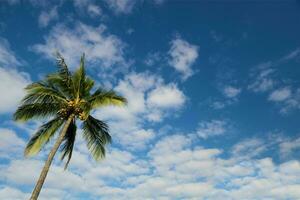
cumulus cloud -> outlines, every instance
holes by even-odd
[[[3,38],[0,38],[0,78],[1,82],[0,87],[0,92],[2,95],[0,99],[0,113],[7,113],[15,110],[20,100],[25,93],[23,89],[30,82],[30,78],[28,74],[23,72],[18,71],[16,67],[22,64],[23,62],[16,58],[15,54],[10,48],[10,46],[7,40]]]
[[[55,51],[59,51],[65,58],[70,67],[73,68],[77,67],[81,55],[85,52],[87,61],[92,64],[98,64],[104,67],[110,67],[116,64],[119,64],[123,66],[127,64],[124,58],[124,50],[125,44],[116,36],[108,33],[105,26],[103,25],[96,27],[89,26],[82,23],[77,23],[73,29],[67,27],[61,24],[56,26],[50,31],[49,35],[45,37],[45,44],[35,44],[32,48],[35,52],[43,55],[47,58],[53,60],[53,56]]]
[[[0,197],[1,199],[12,200],[21,200],[25,198],[27,199],[31,196],[30,195],[29,193],[25,193],[15,188],[4,186],[6,187],[0,187]]]
[[[192,66],[195,62],[198,57],[198,51],[199,47],[188,42],[178,37],[177,37],[171,41],[171,46],[169,52],[168,52],[170,57],[169,61],[169,65],[175,68],[175,70],[181,73],[183,79],[186,79],[191,76],[194,72],[192,68]]]
[[[121,80],[118,83],[113,89],[127,98],[129,104],[125,107],[106,107],[96,111],[96,115],[100,118],[108,121],[115,141],[132,150],[144,149],[149,142],[154,139],[155,133],[151,128],[143,128],[145,122],[151,122],[153,123],[162,121],[166,117],[173,111],[181,109],[186,100],[185,94],[173,83],[166,84],[163,79],[159,76],[145,72],[146,73],[134,73],[134,72],[127,75]]]
[[[161,137],[146,155],[137,157],[130,152],[114,148],[108,151],[107,158],[100,163],[92,162],[87,153],[81,149],[81,145],[75,147],[73,160],[68,171],[63,171],[56,161],[51,168],[41,195],[41,199],[53,198],[66,199],[78,199],[84,194],[93,199],[97,198],[118,200],[133,199],[178,199],[206,199],[210,200],[227,199],[274,199],[283,200],[287,198],[292,199],[300,198],[298,178],[300,174],[300,161],[292,160],[281,163],[275,163],[272,159],[267,157],[259,158],[245,157],[244,154],[258,148],[263,142],[257,139],[244,140],[233,146],[234,153],[225,158],[222,155],[223,149],[207,148],[193,144],[193,135],[176,134]],[[36,172],[41,170],[43,162],[35,160],[16,160],[8,163],[1,163],[0,176],[7,186],[0,188],[0,197],[7,199],[22,199],[27,198],[30,192],[25,188],[32,187],[38,175]],[[259,155],[262,151],[256,151]],[[74,192],[66,192],[70,190]]]
[[[25,143],[22,139],[17,136],[15,132],[9,129],[5,128],[0,128],[0,157],[4,158],[8,158],[11,156],[12,156],[16,157],[16,153],[18,153],[23,150],[24,146],[25,148]]]
[[[198,136],[204,139],[206,139],[210,137],[221,135],[225,133],[226,131],[226,123],[225,121],[217,120],[210,120],[212,121],[208,121],[200,122],[198,126],[197,131],[196,131]]]
[[[186,99],[185,95],[178,89],[176,85],[172,84],[169,85],[163,86],[162,86],[155,89],[150,92],[148,97],[148,101],[147,103],[151,106],[161,108],[167,108],[180,107],[185,103]]]
[[[40,15],[39,14],[38,23],[41,28],[42,27],[47,27],[50,22],[58,19],[58,15],[57,8],[56,6],[51,9],[46,11],[42,11]]]
[[[23,72],[20,72],[16,70],[12,69],[8,69],[0,67],[0,78],[1,82],[0,87],[0,92],[2,95],[0,99],[0,113],[6,113],[14,111],[17,107],[18,104],[25,94],[24,87],[30,83],[30,79],[28,74]]]

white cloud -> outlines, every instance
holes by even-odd
[[[175,69],[183,75],[183,79],[187,79],[189,77],[193,74],[192,66],[195,62],[198,57],[198,46],[191,44],[184,40],[180,38],[177,37],[171,41],[171,47],[169,51],[169,55],[170,57],[169,62],[170,66],[174,67]]]
[[[89,195],[93,199],[107,199],[120,200],[131,199],[135,200],[142,199],[204,199],[213,200],[230,199],[234,200],[243,199],[275,199],[279,200],[300,198],[299,186],[300,165],[299,161],[293,160],[279,164],[273,162],[271,158],[260,158],[244,157],[245,153],[251,152],[262,144],[255,139],[244,141],[235,145],[233,154],[229,154],[229,157],[223,158],[221,149],[207,148],[193,144],[193,135],[174,134],[160,138],[153,147],[146,155],[138,156],[128,152],[113,148],[108,153],[106,159],[99,163],[92,162],[86,152],[81,150],[81,145],[75,147],[74,156],[69,169],[65,172],[55,161],[50,170],[41,194],[41,199],[79,199],[83,195]],[[6,186],[0,188],[0,197],[7,199],[27,199],[30,192],[22,188],[32,187],[44,162],[35,160],[16,160],[6,164],[2,163],[0,169],[0,176]],[[11,183],[16,188],[10,187]]]
[[[82,23],[77,23],[77,25],[72,29],[60,24],[60,25],[55,26],[47,37],[45,37],[45,44],[37,44],[32,47],[35,52],[43,54],[47,58],[53,60],[53,56],[55,51],[59,51],[64,57],[71,68],[77,67],[81,55],[85,52],[87,61],[91,64],[100,64],[105,67],[111,67],[112,65],[119,64],[123,66],[127,64],[123,56],[124,52],[124,47],[125,45],[117,36],[107,33],[106,28],[103,24],[98,27],[94,27],[86,25]]]
[[[225,108],[226,105],[228,105],[226,102],[216,101],[212,103],[211,106],[212,108],[217,110]]]
[[[12,68],[16,66],[21,65],[21,61],[17,59],[14,53],[10,48],[10,46],[7,40],[3,38],[0,37],[0,67],[4,67],[3,66]]]
[[[25,193],[17,189],[10,187],[4,186],[6,187],[0,187],[0,199],[11,200],[22,200],[25,199],[23,198],[28,199],[30,195],[31,194]]]
[[[153,90],[149,93],[147,103],[151,106],[161,108],[173,108],[180,107],[185,103],[186,99],[185,95],[178,89],[176,85],[172,84],[164,86],[162,86],[157,88]]]
[[[74,6],[79,12],[80,13],[84,15],[89,15],[91,17],[98,17],[102,15],[102,10],[100,6],[95,4],[93,0],[73,0]]]
[[[286,157],[290,155],[294,150],[299,149],[300,149],[300,137],[294,140],[288,140],[281,142],[279,146],[280,148],[280,152],[282,157]]]
[[[0,37],[0,78],[1,82],[0,87],[0,93],[2,94],[0,100],[0,114],[10,112],[16,109],[18,104],[23,97],[25,93],[23,88],[30,82],[30,78],[28,74],[23,72],[17,71],[16,67],[22,64],[23,62],[16,58],[15,54],[10,48],[8,41]]]
[[[125,107],[105,107],[95,112],[96,116],[103,120],[107,120],[111,128],[111,132],[115,142],[119,143],[128,149],[133,150],[140,150],[146,148],[150,141],[154,139],[155,135],[154,131],[150,128],[143,128],[145,122],[153,122],[153,123],[161,121],[173,111],[174,109],[177,110],[182,107],[186,100],[185,96],[174,83],[165,84],[162,78],[154,74],[146,73],[130,73],[123,78],[113,89],[126,97],[128,101],[128,105]]]
[[[286,87],[282,88],[281,88],[273,91],[270,95],[268,99],[268,100],[277,102],[281,102],[286,100],[291,97],[291,93],[292,95],[290,88]]]
[[[2,95],[0,99],[0,113],[5,113],[10,112],[16,110],[18,104],[24,96],[25,94],[24,88],[30,83],[30,80],[28,74],[11,69],[8,69],[0,67],[0,78],[1,82],[0,87],[0,92]]]
[[[275,71],[271,66],[274,65],[272,62],[266,62],[257,66],[257,68],[258,72],[257,72],[252,75],[254,78],[253,82],[250,85],[249,83],[248,89],[249,89],[255,92],[265,92],[270,90],[274,87],[275,83],[275,82],[272,77]]]
[[[241,89],[230,86],[226,86],[223,91],[224,95],[229,98],[234,98],[240,94],[241,90]]]
[[[154,53],[148,53],[144,62],[147,66],[153,66],[158,63],[161,59],[161,57],[160,53],[156,52]]]
[[[210,137],[221,135],[225,133],[226,131],[226,123],[225,121],[217,120],[210,120],[212,121],[208,121],[200,122],[199,124],[196,132],[198,136],[204,139],[206,139]]]
[[[96,17],[101,15],[102,14],[102,10],[99,6],[91,4],[89,6],[88,4],[87,10],[89,14],[93,17]]]
[[[58,13],[57,8],[56,6],[51,9],[46,11],[42,11],[40,15],[39,14],[38,22],[40,27],[47,27],[50,22],[54,20],[57,20],[58,18]]]
[[[236,144],[232,147],[231,152],[234,156],[243,158],[244,157],[249,158],[254,157],[259,155],[267,149],[267,145],[261,140],[256,138],[252,138],[250,139],[246,139]]]
[[[25,146],[25,142],[20,138],[17,136],[15,132],[9,129],[4,128],[0,128],[0,157],[5,158],[10,158],[10,156],[19,157],[17,156],[20,151],[22,151]]]
[[[136,0],[106,0],[106,2],[110,9],[116,14],[127,14],[131,13],[136,3],[137,3]]]
[[[298,48],[292,51],[281,59],[281,61],[283,61],[290,60],[295,58],[299,58],[300,54],[300,48]]]

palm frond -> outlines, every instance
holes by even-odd
[[[66,65],[64,58],[59,54],[61,53],[57,52],[57,64],[59,68],[59,73],[62,78],[62,79],[65,83],[66,86],[70,87],[72,83],[71,74],[71,73],[68,68],[67,63]]]
[[[73,93],[75,94],[75,98],[79,99],[81,97],[84,95],[85,87],[85,79],[86,79],[84,63],[84,55],[81,57],[80,66],[74,73],[72,77],[73,85]]]
[[[90,96],[90,92],[94,85],[94,80],[90,79],[92,78],[86,77],[84,85],[84,89],[83,96],[84,97]]]
[[[87,146],[95,160],[100,160],[100,159],[105,157],[105,145],[109,143],[111,143],[111,137],[109,134],[109,132],[107,124],[91,116],[87,116],[89,117],[83,122],[83,136],[87,143]]]
[[[53,136],[56,131],[60,128],[64,121],[64,120],[59,117],[57,117],[42,125],[38,130],[32,137],[28,143],[25,149],[25,156],[31,156],[37,154],[41,149]]]
[[[61,145],[62,157],[61,156],[62,161],[67,155],[67,161],[64,168],[65,169],[67,168],[71,158],[75,140],[77,127],[76,125],[75,118],[69,126],[67,130],[67,132],[64,138],[64,140],[62,146]]]
[[[35,103],[31,104],[27,104],[19,106],[17,110],[14,114],[14,119],[17,121],[24,121],[24,122],[34,118],[35,119],[43,118],[52,116],[56,115],[60,108],[61,108],[61,104],[57,103]]]
[[[23,104],[36,103],[42,103],[63,102],[67,102],[67,100],[65,96],[56,88],[52,85],[45,82],[36,82],[27,86],[25,89],[27,91],[27,95],[25,97],[22,101]]]
[[[92,106],[92,108],[94,108],[111,105],[118,106],[122,106],[126,104],[127,102],[126,98],[123,97],[119,95],[115,92],[111,90],[107,91],[100,88],[98,88],[94,93],[88,100],[88,101]]]
[[[74,97],[73,90],[72,86],[73,87],[72,83],[70,85],[65,83],[67,82],[65,80],[60,74],[61,73],[51,73],[53,74],[49,74],[46,78],[47,82],[48,82],[55,86],[60,92],[61,93],[68,99],[70,99]],[[72,81],[72,80],[70,81],[71,83]]]

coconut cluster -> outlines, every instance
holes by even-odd
[[[68,118],[68,116],[72,115],[70,114],[75,114],[75,116],[76,116],[81,120],[85,120],[87,116],[86,115],[81,108],[77,105],[76,104],[74,101],[69,101],[67,105],[59,110],[58,113],[61,117],[62,118]]]

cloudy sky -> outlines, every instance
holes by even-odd
[[[98,86],[113,89],[128,98],[128,106],[124,108],[110,107],[99,109],[93,114],[109,124],[113,142],[108,148],[106,159],[97,163],[90,156],[85,143],[79,133],[69,169],[64,171],[58,154],[52,166],[41,194],[41,200],[97,199],[122,200],[158,199],[167,200],[187,199],[224,200],[292,200],[300,199],[300,97],[300,2],[291,0],[257,1],[232,1],[228,0],[210,1],[132,0],[52,0],[0,0],[0,199],[11,200],[28,199],[52,144],[51,142],[37,157],[23,158],[23,151],[27,141],[43,121],[38,121],[22,124],[12,122],[12,115],[24,93],[23,89],[27,84],[40,79],[46,74],[56,70],[54,52],[58,50],[65,58],[71,70],[77,69],[80,56],[85,52],[87,60],[87,73],[96,80]]]

